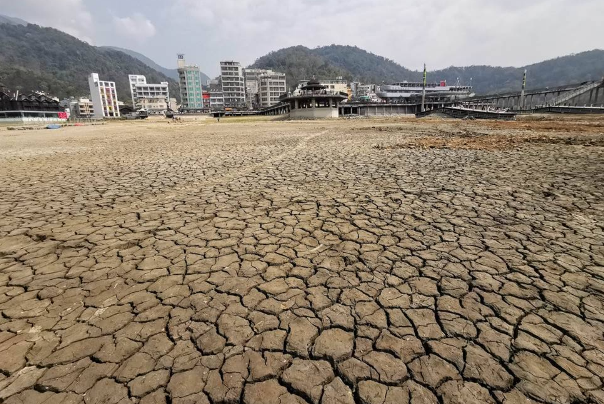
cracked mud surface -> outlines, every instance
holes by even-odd
[[[404,119],[313,122],[239,122],[167,124],[163,122],[117,123],[96,127],[13,133],[0,130],[0,403],[138,403],[145,404],[226,403],[451,404],[604,403],[604,155],[602,118],[574,117],[504,123]],[[513,147],[465,147],[440,139],[470,132],[488,135],[488,142],[519,135],[552,141],[514,142]],[[448,147],[397,147],[415,140]]]

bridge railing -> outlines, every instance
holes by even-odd
[[[598,87],[604,83],[601,81],[594,82],[588,83],[582,86],[575,90],[555,98],[548,103],[548,105],[556,106],[584,93]]]

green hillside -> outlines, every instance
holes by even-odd
[[[300,46],[292,47],[269,53],[256,61],[252,67],[272,69],[286,73],[290,87],[295,85],[298,81],[315,75],[319,78],[332,78],[339,75],[349,80],[380,84],[406,80],[411,81],[421,81],[421,71],[412,71],[391,60],[352,46],[332,45],[313,49]],[[448,83],[472,84],[476,93],[481,94],[519,90],[522,82],[523,69],[528,69],[528,88],[554,87],[566,84],[601,79],[604,74],[604,50],[593,50],[558,58],[522,67],[502,67],[482,66],[454,67],[428,72],[429,81],[435,82],[446,79]]]
[[[151,68],[142,62],[120,51],[97,48],[55,29],[41,27],[31,24],[26,26],[18,25],[0,24],[0,81],[13,91],[27,92],[34,90],[42,90],[60,98],[72,96],[85,96],[89,94],[87,76],[94,71],[104,80],[115,81],[119,100],[130,104],[130,95],[128,74],[141,74],[147,77],[148,82],[154,83],[166,81],[170,83],[170,95],[179,99],[178,83]]]
[[[271,69],[281,72],[286,73],[288,87],[295,87],[298,81],[304,79],[308,79],[315,75],[318,78],[334,78],[340,76],[348,80],[354,79],[354,74],[348,70],[338,67],[325,58],[318,55],[313,54],[311,50],[303,46],[295,46],[270,53],[258,59],[251,67],[265,69]]]

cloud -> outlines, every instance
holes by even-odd
[[[76,37],[91,44],[93,43],[94,33],[94,25],[92,16],[84,4],[83,0],[54,0],[50,1],[42,0],[0,0],[0,13],[7,15],[21,18],[28,22],[44,26],[50,26],[60,30]]]
[[[137,12],[130,17],[113,17],[113,22],[116,32],[121,35],[142,43],[156,34],[156,29],[153,23],[143,15]]]
[[[188,62],[199,64],[203,71],[212,75],[218,74],[220,60],[233,59],[247,65],[268,52],[295,45],[313,47],[333,44],[354,45],[393,60],[409,68],[421,69],[425,61],[430,69],[477,64],[520,66],[563,55],[603,47],[604,29],[601,19],[604,14],[604,0],[454,0],[239,0],[146,0],[143,16],[139,1],[109,0],[0,0],[0,13],[60,29],[89,42],[93,39],[96,44],[132,47],[167,67],[176,67],[176,53],[186,53]]]
[[[456,65],[484,64],[501,65],[522,65],[566,54],[603,46],[604,26],[599,20],[604,13],[604,0],[514,0],[504,1],[464,0],[424,0],[420,2],[407,0],[174,0],[167,14],[171,24],[178,24],[187,30],[186,38],[199,38],[198,41],[184,41],[178,45],[193,63],[201,63],[204,69],[216,72],[219,59],[235,59],[247,64],[271,50],[299,44],[311,47],[335,44],[354,45],[394,60],[407,67],[420,69],[425,61],[433,69]]]

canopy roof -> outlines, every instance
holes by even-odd
[[[301,88],[303,90],[310,90],[312,91],[317,90],[321,90],[327,88],[326,86],[322,85],[321,85],[319,81],[313,77],[312,79],[308,81],[306,85]]]

